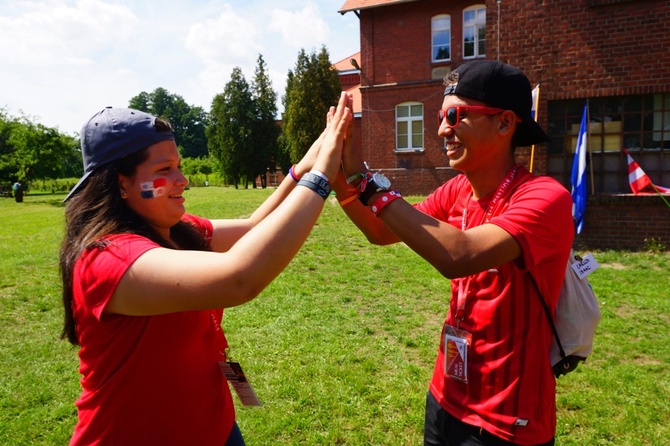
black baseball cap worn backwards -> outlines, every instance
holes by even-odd
[[[447,86],[443,95],[452,94],[480,101],[489,106],[514,111],[522,121],[518,126],[516,133],[516,141],[519,146],[528,146],[550,140],[548,136],[532,117],[532,90],[529,80],[522,71],[515,67],[498,61],[486,60],[478,60],[465,63],[454,70],[458,74],[457,83]]]
[[[174,134],[169,131],[157,131],[155,127],[156,117],[141,111],[130,109],[106,107],[88,120],[83,126],[81,132],[81,146],[84,170],[84,175],[68,194],[64,201],[69,199],[80,190],[92,173],[99,168],[126,156],[135,153],[161,141],[174,140]]]

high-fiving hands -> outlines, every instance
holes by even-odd
[[[313,152],[317,152],[315,161],[312,168],[322,173],[332,181],[336,178],[341,166],[342,155],[345,138],[348,132],[353,115],[351,108],[351,96],[344,92],[342,92],[336,108],[332,108],[328,113],[327,119],[328,123],[326,129],[308,152],[307,156],[314,156]],[[317,143],[321,140],[320,144]]]

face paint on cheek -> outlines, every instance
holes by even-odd
[[[160,178],[150,182],[143,182],[140,184],[141,188],[141,197],[145,199],[151,199],[163,196],[165,194],[166,186],[166,178]]]

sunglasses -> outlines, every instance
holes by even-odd
[[[461,113],[470,111],[480,113],[493,115],[501,113],[505,111],[505,109],[483,106],[456,106],[438,111],[438,125],[439,127],[446,117],[447,124],[449,128],[454,128],[460,123]]]

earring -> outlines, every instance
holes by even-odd
[[[126,191],[122,191],[121,195],[123,199],[127,198],[127,193]]]

